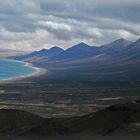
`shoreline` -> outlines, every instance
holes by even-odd
[[[28,76],[29,77],[30,77],[34,76],[32,77],[36,76],[37,76],[37,77],[46,73],[47,71],[47,69],[43,68],[36,67],[31,63],[26,62],[28,63],[26,63],[25,61],[26,64],[25,65],[26,67],[30,67],[36,69],[36,72]],[[26,76],[25,75],[25,77],[26,77]]]
[[[29,75],[25,76],[25,78],[30,77],[37,77],[46,73],[47,71],[48,70],[44,68],[40,68],[35,66],[31,63],[26,62],[28,63],[24,62],[26,63],[25,66],[30,67],[36,69],[36,72],[28,76]]]
[[[38,77],[46,73],[47,71],[48,70],[44,68],[40,68],[35,66],[31,63],[26,62],[22,61],[20,61],[25,63],[25,67],[30,67],[36,69],[36,71],[34,73],[27,75],[20,76],[16,78],[15,76],[15,78],[11,78],[2,80],[0,80],[0,84],[6,83],[10,83],[22,80],[29,78],[36,77]]]

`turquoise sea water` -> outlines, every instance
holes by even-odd
[[[27,64],[29,63],[14,60],[8,59],[0,59],[0,80],[6,80],[18,78],[29,76],[35,74],[38,70],[38,68],[29,66]]]

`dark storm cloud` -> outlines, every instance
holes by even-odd
[[[140,0],[124,0],[126,1],[118,0],[56,0],[0,0],[0,39],[1,47],[18,48],[16,47],[23,49],[22,45],[24,44],[24,48],[29,49],[38,49],[44,47],[48,47],[54,44],[57,44],[63,47],[68,47],[73,44],[82,41],[93,44],[104,44],[119,38],[124,38],[132,40],[139,38],[140,32]]]
[[[127,4],[127,0],[126,0],[125,4],[121,2],[118,1],[118,3],[113,3],[114,0],[113,0],[111,4],[110,1],[105,0],[107,1],[105,3],[101,3],[104,1],[99,0],[98,2],[93,0],[89,0],[85,2],[83,1],[82,3],[80,0],[78,1],[63,1],[63,3],[58,1],[57,2],[53,1],[49,2],[45,1],[40,2],[40,6],[42,10],[46,11],[46,13],[58,16],[65,18],[73,18],[79,20],[87,20],[91,21],[94,20],[94,17],[103,17],[112,18],[130,21],[131,22],[139,22],[140,20],[140,18],[137,17],[140,16],[139,8],[140,10],[140,2],[136,1],[135,3],[135,0],[131,2],[129,1]]]

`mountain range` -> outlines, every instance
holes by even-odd
[[[117,81],[140,80],[140,76],[139,72],[140,68],[140,39],[135,42],[132,42],[125,39],[120,39],[108,44],[100,46],[91,46],[86,44],[82,42],[69,48],[65,50],[61,48],[56,46],[49,49],[43,49],[39,51],[35,51],[29,54],[12,57],[10,57],[19,60],[30,62],[37,66],[46,68],[52,73],[54,77],[60,78],[65,78],[69,75],[71,79],[76,78],[81,80],[84,79],[94,81]]]

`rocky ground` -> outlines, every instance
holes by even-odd
[[[137,101],[133,101],[122,104],[114,105],[100,111],[86,115],[77,117],[64,118],[60,117],[61,118],[43,118],[25,111],[17,110],[10,110],[1,109],[0,112],[0,134],[2,138],[13,139],[11,138],[24,139],[34,139],[36,138],[37,140],[44,139],[48,139],[52,140],[55,139],[57,140],[61,138],[62,139],[68,140],[72,139],[87,140],[100,139],[98,140],[107,139],[116,140],[117,138],[122,139],[128,138],[126,139],[128,140],[132,138],[133,140],[140,138],[140,102],[138,99]]]

